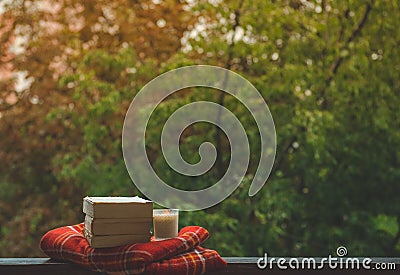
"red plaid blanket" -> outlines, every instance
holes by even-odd
[[[40,247],[45,254],[54,259],[64,260],[72,262],[91,270],[105,272],[112,274],[137,274],[141,273],[148,274],[199,274],[225,267],[226,263],[216,251],[200,247],[199,245],[206,240],[209,234],[207,230],[198,226],[188,226],[184,228],[179,232],[178,237],[161,241],[154,241],[147,243],[140,243],[109,248],[91,248],[82,233],[83,223],[75,225],[62,227],[54,229],[46,233],[42,238],[40,242]]]

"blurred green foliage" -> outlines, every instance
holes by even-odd
[[[181,34],[181,47],[165,58],[149,54],[143,57],[138,44],[114,40],[115,44],[90,48],[67,58],[74,64],[56,79],[57,87],[54,91],[67,97],[66,104],[51,105],[45,115],[45,125],[61,127],[66,139],[62,142],[63,136],[48,136],[40,142],[61,142],[60,147],[52,147],[44,170],[37,170],[31,161],[18,168],[23,177],[14,177],[11,162],[3,167],[0,178],[0,256],[40,256],[37,246],[40,236],[51,227],[81,222],[81,198],[86,195],[140,195],[127,174],[121,151],[121,134],[124,115],[131,100],[145,83],[161,73],[184,65],[208,64],[226,67],[242,75],[255,85],[267,102],[275,121],[278,143],[276,161],[268,182],[255,197],[247,195],[259,155],[258,131],[251,116],[239,102],[227,95],[222,103],[236,115],[245,126],[251,145],[252,161],[246,177],[238,189],[225,201],[207,210],[180,213],[180,225],[198,224],[207,228],[211,234],[205,245],[218,251],[224,256],[261,256],[264,252],[278,256],[324,256],[334,253],[339,245],[346,246],[351,256],[400,256],[400,79],[400,31],[398,25],[399,1],[285,1],[234,1],[190,1],[185,10],[197,20]],[[179,107],[190,102],[204,100],[218,102],[219,92],[206,89],[186,89],[162,102],[155,111],[148,127],[146,145],[154,168],[165,182],[182,189],[205,187],[217,182],[218,172],[215,167],[207,175],[195,179],[178,175],[167,166],[160,148],[160,138],[163,122]],[[182,155],[190,164],[198,161],[198,146],[205,141],[214,141],[215,129],[212,125],[198,124],[189,128],[181,140]],[[25,131],[21,128],[9,130],[2,124],[2,139],[10,139],[6,131]],[[229,146],[224,138],[224,165],[229,159]],[[12,119],[15,112],[4,112],[0,122]],[[0,156],[16,153],[1,147]],[[112,4],[100,1],[99,5],[114,9]],[[25,106],[25,112],[36,110]]]

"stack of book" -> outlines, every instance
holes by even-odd
[[[150,229],[152,224],[153,206],[153,202],[137,197],[85,197],[83,200],[83,212],[86,213],[83,232],[85,237],[91,246],[97,248],[118,246],[128,244],[149,242],[150,238]]]

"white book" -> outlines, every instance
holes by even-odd
[[[84,224],[85,228],[90,234],[95,235],[112,235],[137,234],[142,235],[149,234],[152,224],[152,218],[135,218],[113,219],[95,219],[87,215],[86,214]]]
[[[112,219],[127,218],[152,218],[153,213],[153,202],[148,200],[143,199],[136,196],[137,197],[85,197],[83,200],[83,212],[87,215],[93,218],[108,218]]]
[[[112,247],[130,244],[141,243],[145,243],[150,241],[150,233],[145,235],[107,235],[103,236],[92,235],[88,232],[85,230],[83,230],[84,235],[90,246],[95,248],[99,248]]]

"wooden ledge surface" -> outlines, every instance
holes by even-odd
[[[371,258],[373,263],[395,264],[395,269],[387,270],[355,270],[357,269],[342,270],[338,268],[333,270],[326,265],[324,269],[313,270],[311,269],[306,270],[298,269],[289,269],[283,270],[278,268],[276,261],[273,265],[273,268],[259,269],[257,266],[258,257],[224,257],[228,264],[227,268],[224,270],[206,273],[211,275],[224,274],[226,275],[231,274],[293,274],[300,274],[305,272],[310,273],[317,274],[322,271],[332,274],[343,274],[344,271],[347,274],[355,274],[361,271],[363,272],[379,274],[399,274],[400,268],[400,258]],[[52,260],[48,258],[0,258],[0,275],[13,274],[19,275],[26,274],[45,274],[43,275],[49,274],[64,275],[68,274],[79,275],[93,275],[106,274],[90,271],[82,268],[74,264]],[[318,264],[321,260],[321,258],[315,258]],[[302,258],[295,258],[301,262]],[[284,258],[288,260],[291,258]]]

